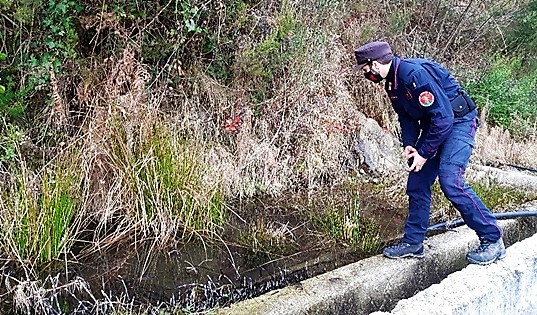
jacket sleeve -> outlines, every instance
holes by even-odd
[[[403,147],[410,146],[415,146],[420,133],[420,129],[418,121],[409,116],[402,106],[396,103],[392,102],[392,106],[397,115],[401,130],[401,135]]]
[[[454,121],[453,111],[449,100],[444,91],[425,69],[414,73],[413,78],[413,83],[415,86],[413,93],[418,106],[424,111],[425,117],[430,118],[430,126],[426,132],[422,135],[423,139],[420,146],[416,148],[419,154],[424,158],[428,159],[434,156],[441,145],[451,132]]]

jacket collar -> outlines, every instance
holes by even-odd
[[[397,76],[399,65],[401,61],[400,57],[394,56],[392,60],[391,66],[389,71],[386,77],[386,89],[390,90],[394,88],[394,90],[398,88],[398,83]]]

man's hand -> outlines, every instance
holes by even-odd
[[[403,152],[403,157],[408,161],[409,167],[407,170],[409,172],[413,171],[416,172],[420,171],[427,160],[420,155],[415,148],[411,146],[406,146]]]

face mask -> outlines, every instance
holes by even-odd
[[[384,78],[378,73],[376,73],[371,70],[365,73],[364,74],[365,78],[375,83],[377,83],[381,82]]]

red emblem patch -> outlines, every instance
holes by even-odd
[[[432,93],[428,91],[423,91],[425,92],[420,93],[419,98],[419,102],[423,107],[427,107],[432,105],[433,104],[435,99],[433,94]]]

